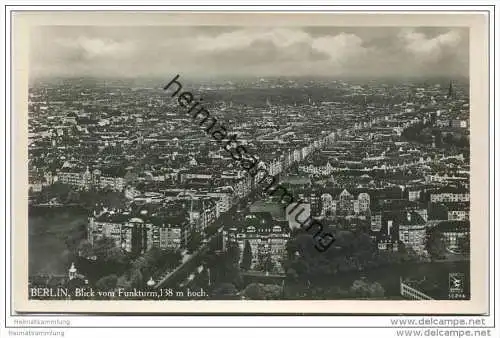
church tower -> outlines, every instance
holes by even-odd
[[[448,91],[448,93],[447,98],[450,99],[452,98],[454,93],[453,90],[453,85],[451,79],[450,81]]]
[[[77,269],[75,267],[74,263],[72,263],[70,269],[68,271],[68,276],[71,281],[73,279],[76,278],[77,273]]]

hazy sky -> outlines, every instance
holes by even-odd
[[[429,75],[446,76],[468,76],[469,64],[469,37],[467,28],[414,28],[360,27],[353,28],[331,27],[216,27],[212,26],[184,27],[151,26],[147,27],[65,26],[45,26],[32,29],[30,45],[30,74],[35,77],[42,76],[147,76],[162,77],[176,73],[192,76],[210,77],[218,75],[223,77],[240,76],[335,76],[364,75],[369,77]]]

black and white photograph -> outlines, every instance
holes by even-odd
[[[341,25],[287,24],[262,17],[266,24],[258,25],[230,20],[197,25],[196,17],[184,24],[168,24],[168,15],[164,24],[55,24],[31,25],[28,31],[26,107],[27,147],[27,225],[26,284],[21,286],[29,302],[75,304],[90,300],[106,306],[107,302],[137,301],[170,302],[198,301],[236,304],[257,301],[353,301],[361,307],[373,301],[457,301],[471,301],[472,279],[485,277],[471,274],[471,232],[488,227],[471,216],[471,80],[471,30],[465,25],[358,25],[356,20]]]

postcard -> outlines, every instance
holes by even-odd
[[[205,12],[18,11],[13,14],[12,79],[13,96],[12,135],[16,142],[12,151],[12,280],[13,310],[20,313],[295,314],[485,314],[488,308],[489,207],[488,100],[488,16],[479,13]]]

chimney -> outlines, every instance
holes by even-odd
[[[409,212],[407,212],[407,218],[408,222],[411,222],[411,213]]]
[[[391,236],[391,230],[393,225],[393,221],[391,220],[390,219],[387,223],[387,235],[390,236]]]

